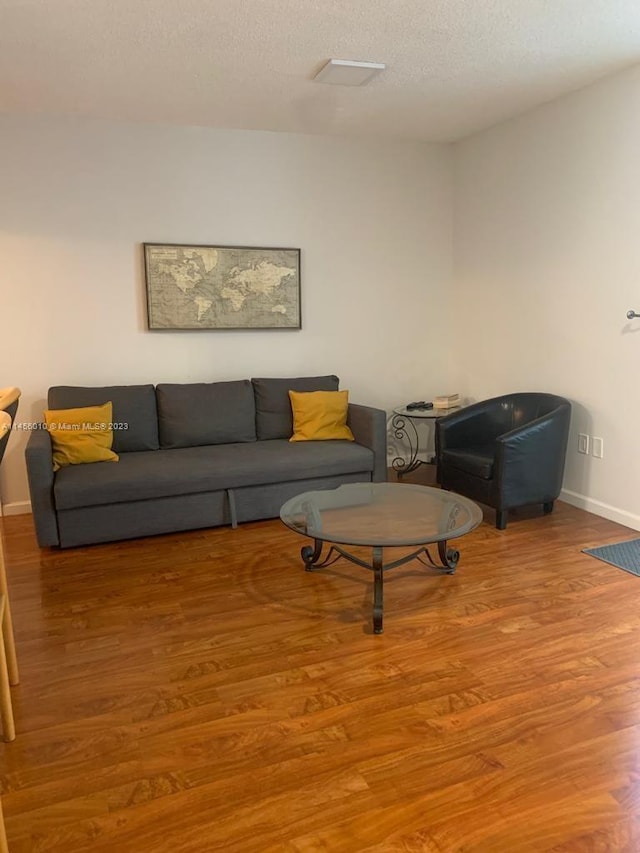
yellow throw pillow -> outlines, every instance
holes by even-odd
[[[289,441],[326,440],[340,439],[354,441],[354,436],[346,423],[348,407],[348,391],[341,391],[289,392],[292,408],[294,433]]]
[[[119,456],[111,450],[113,437],[112,428],[112,403],[108,402],[100,406],[44,411],[45,422],[52,441],[54,470],[69,465],[107,461],[118,462]]]

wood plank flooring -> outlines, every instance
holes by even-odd
[[[403,853],[640,851],[640,579],[581,553],[582,548],[636,537],[636,532],[560,503],[550,517],[533,510],[511,515],[506,532],[495,531],[492,511],[478,529],[459,541],[461,557],[456,576],[435,576],[416,563],[394,569],[385,580],[385,634],[371,634],[371,574],[342,562],[321,573],[304,573],[298,552],[304,541],[275,521],[58,552],[37,549],[29,515],[4,519],[3,527],[21,678],[13,693],[17,738],[0,746],[0,780],[11,853],[262,851]]]

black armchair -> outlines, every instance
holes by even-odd
[[[542,504],[544,513],[552,512],[554,502],[561,490],[570,422],[571,403],[563,397],[544,393],[515,393],[494,398],[471,405],[436,421],[436,444],[437,478],[442,488],[460,493],[496,509],[496,528],[506,528],[508,509],[536,503]]]

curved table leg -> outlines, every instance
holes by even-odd
[[[313,571],[330,565],[340,558],[341,555],[334,546],[330,546],[328,551],[325,557],[321,559],[324,545],[324,541],[315,539],[314,546],[304,546],[301,550],[301,556],[305,566],[305,571]]]
[[[419,435],[415,424],[410,418],[400,415],[395,415],[391,422],[395,437],[400,440],[407,440],[409,447],[410,457],[408,462],[401,457],[397,457],[393,459],[392,464],[393,468],[398,474],[399,479],[403,475],[411,472],[418,468],[421,464],[424,464],[422,460],[418,459],[419,445]]]
[[[310,546],[308,545],[301,548],[301,556],[305,566],[305,571],[310,571],[317,566],[319,559],[321,555],[324,543],[320,540],[316,539],[314,541],[314,546]]]
[[[438,553],[442,564],[447,570],[448,568],[447,574],[454,574],[459,560],[459,551],[451,548],[447,548],[447,540],[438,542]]]

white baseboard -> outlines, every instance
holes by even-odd
[[[32,513],[30,501],[17,501],[0,505],[0,516],[8,516],[26,514]]]
[[[640,530],[640,516],[572,491],[562,489],[559,499],[579,508],[587,511],[635,530]]]

